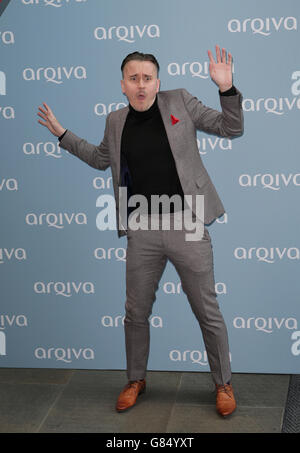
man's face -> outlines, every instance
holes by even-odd
[[[132,60],[127,63],[123,69],[123,80],[121,80],[121,87],[123,92],[127,97],[129,102],[134,109],[138,111],[147,111],[155,101],[156,94],[159,90],[160,81],[157,77],[157,69],[155,64],[149,61],[144,61]]]

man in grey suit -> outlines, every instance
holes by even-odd
[[[129,102],[128,106],[108,115],[103,139],[99,146],[91,144],[62,127],[47,104],[39,108],[40,123],[48,128],[60,141],[60,146],[95,168],[103,170],[111,166],[116,205],[118,236],[128,235],[126,269],[126,298],[125,335],[128,382],[120,394],[116,406],[117,411],[122,412],[135,405],[138,397],[146,388],[146,371],[150,345],[149,320],[159,282],[168,260],[174,265],[180,277],[183,289],[201,328],[212,376],[217,389],[217,411],[224,416],[231,414],[237,408],[232,387],[227,330],[216,299],[211,241],[206,226],[224,213],[224,208],[215,188],[203,164],[197,147],[196,129],[224,137],[236,137],[243,133],[242,95],[232,84],[232,55],[216,45],[216,62],[208,50],[211,78],[219,88],[222,112],[207,107],[185,90],[159,91],[160,82],[158,78],[159,65],[154,55],[135,52],[123,59],[121,87]],[[128,216],[128,198],[124,216],[124,197],[120,196],[122,186],[126,188],[128,195],[146,200],[146,211],[139,213],[139,227],[131,223],[133,213]],[[153,212],[151,202],[154,196],[166,196],[170,201],[175,195],[183,204],[170,203]],[[203,232],[199,238],[188,240],[191,225],[182,224],[182,219],[187,211],[192,213],[193,227]],[[198,213],[196,197],[204,195],[203,217]],[[166,229],[163,224],[166,214],[171,222]],[[181,227],[176,226],[179,218]],[[186,203],[189,196],[191,203]]]

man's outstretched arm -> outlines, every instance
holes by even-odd
[[[226,50],[223,48],[221,53],[219,46],[216,46],[216,62],[214,59],[210,50],[207,52],[210,60],[210,75],[212,79],[217,85],[219,90],[222,113],[216,110],[206,106],[200,101],[183,89],[183,96],[186,107],[197,129],[220,136],[229,138],[242,135],[244,126],[244,122],[242,106],[242,94],[233,86],[232,73],[232,56],[229,52],[226,60]]]
[[[58,121],[49,106],[43,102],[44,108],[39,107],[38,115],[45,121],[37,120],[40,124],[48,128],[51,133],[57,137],[61,138],[59,145],[92,167],[98,169],[104,170],[110,166],[110,162],[108,140],[107,136],[108,120],[106,123],[104,137],[101,143],[97,146],[89,143],[85,140],[79,137],[69,130],[65,129]]]

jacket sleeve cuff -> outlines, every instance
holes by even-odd
[[[64,133],[59,137],[58,138],[58,139],[60,142],[66,133],[67,131],[67,128]]]
[[[232,96],[237,94],[237,91],[233,84],[232,87],[228,90],[224,92],[220,92],[220,89],[219,92],[220,96]]]

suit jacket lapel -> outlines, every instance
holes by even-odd
[[[120,182],[120,168],[121,146],[121,141],[123,129],[125,124],[129,109],[129,107],[128,106],[118,111],[119,114],[115,125],[116,126],[115,130],[116,144],[115,150],[116,150],[115,158],[116,172],[118,182]]]
[[[187,168],[185,168],[187,163],[186,159],[184,159],[184,146],[185,146],[183,133],[184,129],[184,119],[180,116],[182,116],[182,112],[177,112],[175,107],[169,102],[165,99],[161,97],[158,92],[158,104],[168,139],[170,146],[175,162],[178,174],[183,188],[189,187],[191,181],[186,177],[189,173]],[[173,115],[180,120],[176,124],[172,124],[171,115]]]

